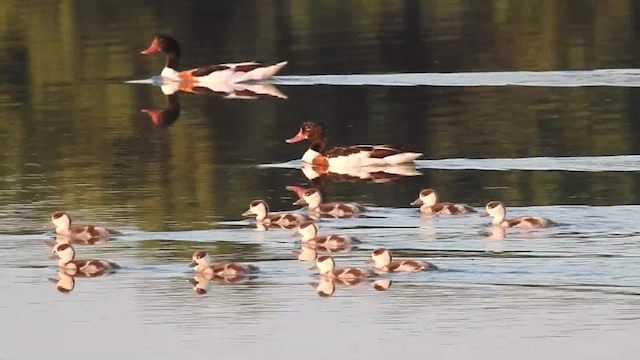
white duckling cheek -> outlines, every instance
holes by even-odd
[[[383,267],[389,265],[391,261],[391,258],[388,252],[385,252],[375,257],[374,260],[376,267]]]
[[[70,225],[70,218],[66,215],[64,215],[56,219],[53,219],[52,221],[56,227],[56,230],[65,230],[69,229]]]
[[[309,208],[315,209],[313,208],[318,208],[321,202],[321,197],[319,193],[317,192],[316,192],[311,195],[306,197],[305,196],[305,201],[309,204]]]
[[[256,215],[256,219],[259,221],[261,221],[265,219],[267,215],[267,211],[263,204],[261,204],[257,206],[251,209]]]
[[[502,207],[496,207],[496,208],[488,210],[487,211],[493,218],[493,224],[495,225],[499,225],[504,221],[506,216],[506,212],[504,208]]]
[[[430,193],[430,194],[424,197],[420,197],[423,202],[425,206],[430,206],[428,207],[435,205],[437,202],[437,198],[435,194],[436,193]]]

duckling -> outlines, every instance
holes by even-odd
[[[255,200],[250,203],[249,209],[242,214],[244,216],[256,216],[256,221],[265,224],[274,224],[279,226],[292,227],[305,220],[310,220],[309,216],[295,213],[269,213],[269,208],[267,203],[263,200]]]
[[[253,265],[248,265],[230,262],[211,264],[211,259],[208,253],[204,251],[196,251],[192,257],[192,261],[190,265],[197,273],[201,273],[205,275],[222,276],[226,277],[229,276],[233,277],[235,276],[259,272],[259,268]]]
[[[52,214],[51,222],[44,227],[55,228],[55,234],[68,237],[72,241],[79,242],[84,241],[88,243],[107,240],[110,235],[122,235],[121,232],[105,228],[92,225],[72,225],[71,217],[66,212],[57,211]]]
[[[70,276],[96,277],[120,268],[120,266],[113,262],[102,260],[79,260],[75,259],[75,251],[70,244],[56,244],[53,248],[52,253],[56,255],[59,259],[58,266],[66,270]]]
[[[361,268],[336,268],[334,259],[329,256],[321,256],[316,259],[316,266],[319,271],[320,275],[326,277],[331,278],[335,278],[341,280],[351,280],[367,278],[373,274],[370,270]]]
[[[388,249],[380,248],[373,251],[371,257],[371,262],[373,262],[376,270],[382,272],[418,272],[423,271],[438,270],[438,267],[428,262],[409,260],[393,261],[391,253]]]
[[[312,188],[304,191],[299,199],[293,205],[308,205],[309,213],[314,214],[327,215],[338,218],[352,217],[366,210],[364,206],[354,203],[343,203],[339,202],[325,203],[322,202],[322,196],[318,190]]]
[[[485,209],[486,211],[480,214],[481,217],[489,216],[493,217],[492,222],[493,226],[507,227],[534,228],[541,228],[555,225],[556,223],[548,219],[530,216],[522,216],[511,219],[506,219],[506,210],[503,204],[498,201],[491,201],[486,204]]]
[[[458,215],[472,212],[476,212],[476,210],[465,204],[443,203],[438,203],[437,194],[434,189],[425,189],[421,190],[417,199],[410,203],[410,205],[421,205],[420,212],[426,214]]]
[[[329,297],[333,295],[336,289],[335,283],[334,283],[333,279],[329,278],[325,278],[321,277],[319,282],[315,282],[309,283],[315,289],[318,296],[323,297]]]
[[[303,245],[312,246],[328,251],[339,251],[347,249],[353,244],[358,244],[362,242],[354,237],[331,235],[317,236],[318,228],[313,222],[305,221],[298,226],[298,233],[302,236],[301,240]]]

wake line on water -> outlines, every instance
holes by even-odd
[[[556,157],[499,158],[479,159],[462,158],[431,160],[415,160],[415,169],[466,170],[480,170],[497,171],[520,170],[545,171],[603,172],[621,172],[640,171],[640,155],[617,155],[613,156]],[[293,160],[288,162],[275,164],[262,164],[257,166],[263,168],[300,168],[303,163],[299,160]]]
[[[325,75],[291,76],[278,76],[273,78],[273,84],[277,85],[292,86],[331,85],[354,86],[362,85],[377,86],[503,86],[563,87],[609,86],[614,87],[640,87],[640,69],[599,69],[584,71],[526,71],[504,72],[476,72],[454,73],[411,73],[377,74]]]

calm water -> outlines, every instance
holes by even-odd
[[[303,1],[252,2],[158,1],[85,1],[6,1],[0,3],[0,294],[0,359],[69,358],[170,359],[180,358],[269,359],[332,358],[635,358],[640,347],[635,339],[640,331],[640,223],[636,220],[640,207],[640,70],[640,1]],[[300,245],[292,230],[256,231],[254,223],[239,216],[253,199],[266,198],[274,210],[294,210],[295,194],[285,190],[286,185],[322,186],[331,201],[356,201],[371,206],[370,213],[355,219],[322,219],[320,232],[359,236],[364,243],[352,252],[334,254],[339,266],[361,266],[375,247],[389,247],[397,257],[430,259],[443,271],[382,276],[393,282],[387,291],[375,291],[370,282],[338,287],[330,298],[319,297],[311,284],[320,279],[292,254]],[[226,89],[227,95],[176,94],[168,100],[157,85],[124,83],[159,74],[164,59],[139,55],[156,33],[171,33],[182,42],[184,67],[245,60],[290,61],[271,87],[251,88],[258,99],[226,99],[247,93]],[[284,144],[310,118],[327,124],[330,144],[401,143],[425,155],[415,166],[389,181],[308,180],[298,161],[306,146]],[[76,278],[73,291],[61,294],[49,279],[67,280],[48,256],[53,236],[41,228],[55,210],[69,211],[76,222],[109,225],[125,234],[103,245],[76,246],[78,257],[114,260],[124,268],[115,274],[92,279]],[[507,204],[510,215],[540,215],[561,223],[550,229],[493,231],[487,219],[474,216],[424,218],[408,205],[425,186],[437,189],[442,200],[467,203],[479,209],[495,198]],[[217,259],[252,262],[264,271],[256,278],[239,284],[199,283],[208,293],[196,295],[188,263],[195,250],[207,250]],[[168,109],[157,125],[141,109]]]

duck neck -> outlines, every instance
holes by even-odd
[[[265,212],[261,212],[256,215],[256,221],[261,222],[262,222],[267,218],[268,212],[264,211]]]
[[[165,68],[169,68],[175,70],[176,72],[179,64],[179,53],[169,53],[166,55]]]
[[[310,148],[311,149],[321,154],[325,147],[325,143],[324,139],[318,139],[316,140],[312,140],[312,142]]]
[[[316,237],[315,234],[311,234],[305,233],[306,234],[302,234],[301,242],[307,242],[315,238]]]
[[[493,225],[502,225],[503,222],[505,222],[506,215],[506,211],[502,211],[504,212],[500,212],[493,217],[493,222],[492,220]]]
[[[63,268],[67,268],[67,265],[72,262],[72,260],[66,259],[59,259],[58,264],[58,266]]]
[[[429,205],[425,203],[425,204],[422,205],[420,209],[421,212],[427,214],[432,214],[433,212],[432,205]]]

